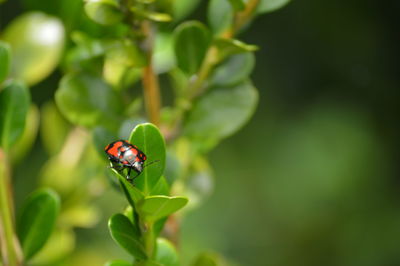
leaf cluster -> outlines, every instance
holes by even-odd
[[[107,175],[111,184],[122,192],[128,205],[124,212],[113,215],[108,222],[112,238],[133,257],[133,265],[179,265],[179,258],[172,238],[166,239],[163,231],[168,225],[167,221],[180,220],[184,212],[175,212],[188,205],[183,211],[193,209],[211,193],[213,185],[212,170],[206,156],[220,141],[236,133],[250,118],[254,112],[258,101],[258,93],[250,78],[255,62],[254,52],[258,50],[258,46],[241,42],[236,36],[249,28],[256,17],[284,6],[290,0],[209,0],[207,10],[207,22],[185,20],[200,4],[201,0],[87,0],[83,2],[63,0],[51,5],[38,1],[26,1],[30,9],[46,11],[49,15],[37,11],[25,13],[9,24],[1,34],[0,53],[0,148],[10,155],[12,163],[16,163],[26,155],[40,130],[43,144],[50,157],[42,169],[39,184],[51,188],[37,191],[29,197],[20,217],[17,230],[26,259],[35,258],[36,263],[51,263],[67,255],[74,246],[73,227],[91,227],[98,219],[99,210],[90,202],[108,186],[100,177]],[[104,170],[106,159],[103,148],[115,139],[127,139],[146,154],[147,162],[158,161],[145,168],[133,185],[125,179],[126,170]],[[32,103],[28,86],[35,86],[51,74],[57,66],[63,73],[53,100],[38,108]],[[215,265],[218,260],[215,255],[203,254],[196,259],[193,265]],[[117,259],[107,265],[132,265]],[[55,243],[60,243],[63,238],[65,244],[54,250]],[[53,228],[57,229],[43,250]],[[165,95],[167,90],[159,88],[170,88],[171,95]],[[173,100],[166,103],[165,98]],[[40,205],[46,206],[38,211]]]

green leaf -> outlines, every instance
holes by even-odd
[[[0,41],[0,63],[1,61],[0,68],[0,84],[6,79],[9,73],[10,66],[11,60],[11,53],[9,44],[8,44],[4,42]]]
[[[175,21],[179,21],[185,18],[186,17],[195,10],[198,5],[200,4],[201,0],[189,0],[191,1],[185,0],[175,0],[173,1],[172,2],[172,9],[173,17]]]
[[[29,109],[26,117],[24,130],[21,136],[18,140],[13,146],[11,151],[12,159],[13,163],[17,163],[21,161],[21,160],[31,149],[37,136],[39,125],[40,114],[37,106],[32,104]]]
[[[49,189],[41,189],[30,195],[26,200],[19,219],[17,227],[18,236],[21,244],[25,259],[29,259],[39,251],[46,242],[53,230],[60,207],[60,200],[57,194],[53,191]]]
[[[243,1],[244,0],[229,0],[230,4],[231,4],[235,11],[241,11],[245,9],[245,5]]]
[[[211,35],[209,31],[206,26],[201,23],[197,21],[188,21],[190,22],[185,22],[180,25],[175,29],[174,34],[175,44],[174,42],[175,53],[178,67],[190,75],[197,72],[201,65],[211,42]]]
[[[164,176],[161,176],[161,177],[156,184],[152,189],[150,192],[150,195],[169,195],[169,186],[167,181]]]
[[[258,99],[258,95],[257,91],[249,81],[245,81],[232,87],[228,87],[212,88],[210,92],[200,98],[188,115],[184,125],[184,133],[193,139],[207,140],[211,138],[220,139],[229,136],[241,128],[254,112]]]
[[[62,115],[53,101],[50,101],[42,105],[41,112],[41,120],[40,127],[41,140],[44,147],[49,154],[53,155],[59,152],[63,146],[70,130],[71,126],[68,122]]]
[[[129,182],[128,182],[126,178],[120,174],[114,169],[111,169],[112,172],[114,176],[116,176],[127,199],[131,206],[134,208],[137,203],[144,198],[144,197],[143,193]]]
[[[200,254],[196,259],[192,266],[216,266],[221,265],[219,262],[219,258],[217,254],[214,254],[209,252],[205,252],[205,253]]]
[[[75,234],[72,228],[57,228],[51,235],[42,249],[29,261],[31,265],[55,265],[62,259],[71,254],[74,249],[75,245]]]
[[[68,204],[71,206],[65,207],[60,215],[59,220],[61,224],[73,227],[87,228],[91,228],[98,222],[100,217],[100,211],[96,206],[85,203],[80,202],[75,204]]]
[[[7,150],[12,147],[13,144],[17,142],[22,135],[23,134],[26,122],[26,118],[30,103],[30,95],[27,87],[21,82],[13,81],[0,91],[0,146]]]
[[[77,45],[70,48],[67,52],[65,62],[69,70],[91,69],[100,66],[92,66],[91,64],[97,59],[104,55],[107,50],[114,45],[115,41],[108,39],[95,39],[88,36],[84,33],[77,31],[71,32],[71,37],[72,41]]]
[[[130,67],[138,68],[146,66],[148,62],[147,61],[146,55],[144,51],[140,49],[139,45],[128,39],[125,39],[114,43],[110,46],[106,52],[106,57],[112,57],[120,64]]]
[[[173,39],[173,35],[168,32],[158,32],[155,37],[155,41],[152,60],[154,68],[157,73],[162,73],[167,71],[174,67],[176,63],[175,60],[174,48]]]
[[[121,21],[123,17],[122,9],[121,11],[117,0],[87,0],[84,9],[89,18],[100,24],[105,25],[110,25],[115,24]]]
[[[233,86],[246,79],[248,79],[254,67],[255,63],[255,59],[254,54],[246,52],[248,53],[242,53],[233,55],[229,57],[219,65],[215,69],[211,78],[210,83],[213,86]]]
[[[143,18],[157,22],[168,22],[172,20],[172,18],[169,14],[163,13],[154,12],[146,10],[141,8],[135,7],[131,7],[131,11],[138,16]]]
[[[145,124],[140,124],[134,128],[129,138],[129,142],[137,146],[141,151],[145,153],[147,159],[144,164],[145,166],[142,172],[135,181],[137,187],[144,192],[145,195],[149,195],[150,192],[157,183],[163,173],[165,166],[166,155],[165,144],[164,139],[160,132],[158,128],[152,124],[148,123],[143,123]],[[154,163],[146,167],[146,164],[152,163],[153,161]]]
[[[2,35],[2,39],[10,44],[12,55],[12,64],[11,77],[21,79],[29,85],[35,84],[47,77],[57,66],[62,55],[64,43],[64,27],[60,20],[54,17],[38,12],[30,12],[22,15],[17,18],[7,27]]]
[[[266,13],[274,11],[279,9],[283,7],[291,1],[292,0],[260,0],[260,2],[258,5],[257,9],[257,13]]]
[[[114,43],[106,52],[105,58],[104,60],[103,75],[105,79],[108,83],[117,87],[121,86],[127,74],[133,70],[137,72],[136,76],[140,76],[141,68],[147,65],[147,59],[145,53],[140,49],[138,45],[128,40],[123,40]]]
[[[157,244],[155,257],[155,261],[159,263],[164,266],[179,266],[179,260],[177,252],[175,248],[172,243],[170,243],[167,239],[163,238],[159,238],[158,237],[156,245]]]
[[[117,119],[122,107],[118,95],[106,84],[100,79],[92,75],[86,74],[68,74],[62,78],[59,87],[56,92],[55,97],[57,105],[62,114],[71,122],[75,124],[88,127],[92,127],[102,125],[107,128],[112,129],[116,128],[119,125]]]
[[[219,51],[219,56],[220,60],[222,60],[232,55],[240,53],[251,52],[258,50],[258,46],[244,43],[236,39],[231,39],[219,38],[214,41],[214,42],[216,46]]]
[[[143,244],[140,239],[140,235],[136,228],[127,217],[121,214],[114,214],[109,220],[108,226],[112,237],[116,243],[117,243],[128,252],[136,258],[134,259],[145,260],[147,257]]]
[[[110,261],[105,264],[105,266],[132,266],[132,263],[121,260],[112,260],[114,261]]]
[[[207,17],[210,27],[215,35],[219,35],[221,34],[232,26],[234,13],[231,5],[228,0],[210,0],[208,7],[207,13]]]
[[[144,198],[144,200],[140,201],[138,205],[138,212],[142,214],[145,218],[144,219],[148,221],[155,221],[159,219],[169,215],[175,212],[183,207],[187,204],[188,200],[186,197],[182,197],[178,196],[171,197],[162,195],[156,195],[154,196],[149,196]]]

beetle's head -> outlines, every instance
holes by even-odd
[[[143,162],[137,161],[135,161],[133,165],[133,166],[136,171],[136,172],[141,173],[143,170]]]

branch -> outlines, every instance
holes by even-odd
[[[22,258],[19,246],[19,243],[15,234],[14,221],[13,205],[10,180],[9,171],[6,156],[0,148],[0,239],[2,258],[4,265],[14,266],[21,265],[22,261]]]
[[[161,103],[160,90],[159,86],[158,77],[154,72],[152,61],[153,46],[154,40],[154,34],[149,21],[143,21],[142,27],[144,33],[147,37],[145,41],[146,46],[147,54],[148,65],[144,68],[143,73],[143,78],[142,80],[144,92],[144,97],[146,109],[150,122],[151,122],[159,127],[160,121],[160,113]]]

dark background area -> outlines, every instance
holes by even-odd
[[[279,11],[257,18],[252,26],[239,38],[262,47],[256,54],[257,61],[253,79],[260,93],[260,101],[255,116],[239,133],[222,142],[209,156],[215,173],[215,190],[211,197],[198,209],[188,214],[183,225],[181,246],[185,261],[201,250],[216,250],[230,261],[243,265],[299,266],[304,265],[400,266],[399,141],[398,111],[400,75],[399,58],[399,1],[375,1],[371,0],[331,1],[294,1]],[[60,73],[55,74],[31,90],[33,98],[39,105],[53,96]],[[18,1],[9,1],[0,7],[0,29],[24,10]],[[97,242],[93,247],[113,244],[107,234],[93,232],[83,232],[79,240],[82,246]],[[203,3],[195,17],[204,17],[205,3]],[[106,230],[99,225],[96,230]]]

